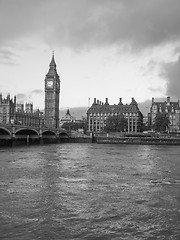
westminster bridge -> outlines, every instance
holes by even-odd
[[[4,124],[0,123],[0,145],[8,145],[10,146],[22,144],[33,144],[39,143],[43,144],[44,143],[49,143],[62,142],[67,141],[70,137],[70,132],[60,128],[58,129],[52,129],[45,127],[34,127],[21,125],[11,124]]]

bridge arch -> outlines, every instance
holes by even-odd
[[[59,135],[60,138],[69,138],[69,136],[67,132],[60,132]]]
[[[38,143],[39,139],[39,134],[37,130],[33,129],[25,128],[26,127],[22,128],[16,129],[15,134],[15,140],[14,144],[17,145],[25,144],[29,145],[30,144],[34,144]]]
[[[11,136],[11,132],[9,131],[10,130],[4,127],[0,127],[0,135],[7,135]]]
[[[45,135],[50,136],[56,136],[56,133],[53,131],[49,130],[45,130],[42,132],[42,136],[47,136]]]
[[[39,136],[39,134],[37,130],[33,129],[23,128],[19,128],[21,129],[17,129],[15,133],[15,135],[35,135]]]
[[[57,142],[57,136],[55,132],[51,130],[44,130],[42,133],[43,144],[44,143],[52,143]]]

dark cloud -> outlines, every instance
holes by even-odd
[[[32,91],[31,90],[31,94],[37,94],[40,95],[45,93],[40,89],[36,89]]]
[[[44,92],[40,89],[36,89],[30,92],[25,94],[26,93],[20,93],[16,94],[17,100],[18,102],[33,101],[31,100],[35,98],[35,97],[39,98],[37,97],[42,97],[42,94],[44,97]]]
[[[65,45],[76,47],[89,46],[87,47],[96,46],[108,46],[113,44],[118,46],[127,45],[131,45],[135,50],[143,48],[151,47],[173,41],[179,40],[180,32],[179,26],[180,18],[179,11],[180,13],[180,2],[177,0],[173,1],[173,5],[169,0],[156,0],[146,1],[138,0],[130,1],[126,0],[102,1],[84,1],[84,5],[81,1],[75,1],[81,3],[74,8],[72,8],[68,11],[69,4],[67,4],[63,15],[63,19],[59,18],[56,19],[57,21],[52,31],[52,35],[54,36],[53,40]],[[47,40],[52,40],[50,35],[48,35]],[[72,1],[67,1],[73,5],[74,5]]]
[[[156,93],[157,92],[161,92],[162,90],[162,88],[160,87],[149,87],[148,89],[152,92]]]
[[[57,0],[30,0],[32,1],[18,0],[14,1],[8,0],[0,0],[0,32],[1,30],[0,46],[6,45],[22,37],[26,37],[34,35],[43,37],[50,45],[57,46],[65,46],[80,49],[84,47],[88,48],[91,47],[117,45],[115,46],[129,45],[134,49],[142,49],[180,40],[180,30],[179,26],[180,18],[180,0],[153,0],[149,1],[141,0]]]
[[[178,60],[174,62],[167,63],[163,65],[163,74],[167,81],[167,95],[169,96],[176,97],[176,98],[180,97],[180,55],[178,59]]]
[[[27,100],[28,98],[29,97],[25,94],[23,93],[20,93],[16,94],[17,101],[19,102],[23,102]]]
[[[11,51],[4,49],[0,49],[0,64],[9,65],[15,65],[15,64],[12,59],[14,59],[15,56],[14,53],[11,52]]]

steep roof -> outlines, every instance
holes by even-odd
[[[104,105],[97,104],[93,104],[88,110],[87,113],[120,113],[118,112],[125,113],[136,113],[140,112],[139,109],[137,105],[130,104],[128,105],[129,104],[123,105],[124,104],[118,105],[108,105],[104,104]]]
[[[54,57],[54,52],[53,50],[52,59],[49,66],[51,67],[49,68],[56,68],[56,65]]]
[[[49,65],[49,70],[47,74],[47,75],[54,76],[58,76],[56,68],[56,65],[54,57],[54,52],[53,52],[51,61]]]
[[[166,112],[170,113],[168,112],[173,112],[175,110],[180,110],[180,107],[179,102],[169,102],[166,101],[162,102],[154,102],[152,103],[152,107],[155,105],[156,106],[158,111]]]

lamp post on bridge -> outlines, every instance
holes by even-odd
[[[42,131],[43,121],[42,116],[40,120],[39,131],[39,142],[42,146],[43,142]]]
[[[13,146],[17,145],[16,144],[15,130],[14,119],[12,119],[10,120],[12,129],[11,132],[12,147]]]

